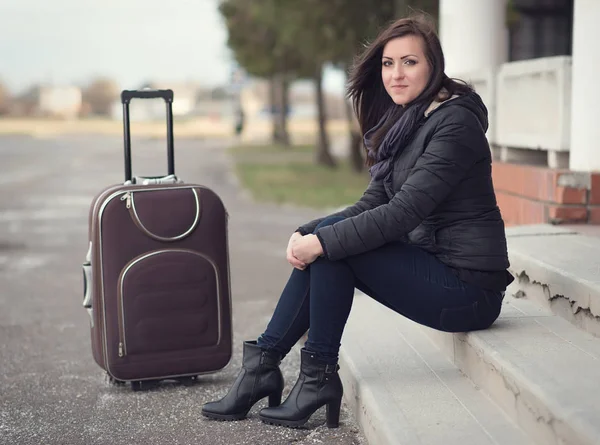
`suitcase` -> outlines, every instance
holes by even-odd
[[[146,382],[178,378],[194,379],[199,375],[218,371],[227,365],[232,355],[232,325],[228,241],[228,216],[223,203],[216,193],[204,186],[184,183],[175,176],[172,108],[173,90],[126,90],[121,93],[124,127],[125,183],[105,188],[93,199],[89,213],[89,248],[84,265],[84,306],[90,315],[92,352],[95,362],[108,373],[109,380],[115,383],[131,382],[133,389],[141,389]],[[164,98],[167,114],[168,175],[163,177],[132,177],[129,105],[132,99],[153,99]]]

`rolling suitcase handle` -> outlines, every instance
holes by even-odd
[[[168,176],[174,176],[174,151],[173,128],[173,119],[172,104],[174,95],[172,90],[169,89],[165,90],[124,90],[121,94],[121,101],[123,105],[124,135],[125,182],[132,180],[131,146],[130,123],[130,117],[129,106],[131,99],[150,99],[161,98],[166,102],[167,125],[167,143],[168,165]]]

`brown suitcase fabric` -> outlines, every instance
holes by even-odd
[[[95,361],[115,379],[124,381],[168,378],[195,375],[217,371],[229,362],[232,352],[230,286],[226,210],[220,198],[211,190],[202,186],[178,183],[165,185],[121,185],[110,187],[94,199],[90,211],[91,270],[92,282],[87,284],[92,292],[92,348]]]

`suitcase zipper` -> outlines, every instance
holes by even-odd
[[[131,208],[131,192],[127,191],[120,199],[122,201],[126,201],[126,208],[129,209]]]
[[[117,297],[119,307],[117,311],[118,327],[119,336],[118,351],[118,356],[121,358],[126,355],[125,332],[124,312],[123,293],[123,281],[125,277],[126,269],[122,276],[121,280],[121,284],[118,288],[118,292]]]

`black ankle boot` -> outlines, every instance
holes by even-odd
[[[218,401],[205,404],[202,409],[202,414],[207,417],[220,420],[240,420],[245,418],[254,404],[268,395],[270,407],[280,406],[284,382],[279,366],[281,359],[281,354],[263,350],[253,342],[244,342],[242,369],[233,385],[225,397]]]
[[[259,415],[260,419],[266,423],[291,427],[299,427],[305,424],[313,413],[326,404],[327,427],[336,429],[339,425],[340,408],[343,392],[343,387],[338,373],[339,365],[327,365],[318,361],[314,353],[301,349],[301,371],[298,379],[287,399],[280,407],[262,409]]]

